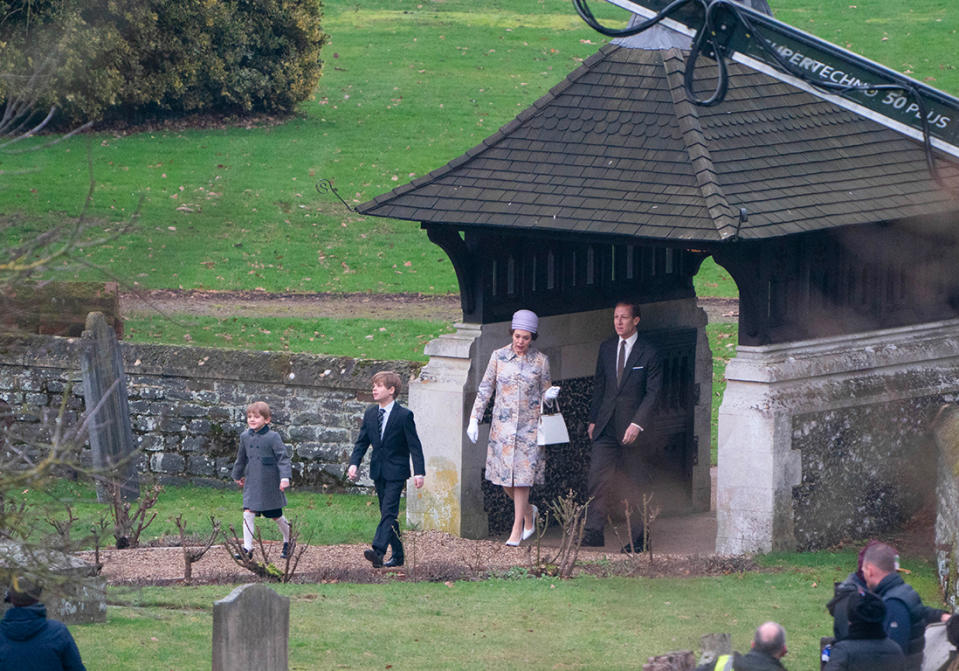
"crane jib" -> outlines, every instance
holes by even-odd
[[[959,156],[959,99],[951,96],[840,47],[730,0],[692,0],[678,8],[670,0],[605,0],[648,19],[673,4],[665,24],[694,37],[709,24],[710,39],[702,54],[715,59],[715,49],[724,57],[742,61],[738,54],[766,65],[776,71],[803,81],[829,95],[839,96],[871,111],[876,115],[939,140],[933,144]]]

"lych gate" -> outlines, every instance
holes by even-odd
[[[551,452],[547,487],[533,489],[543,499],[584,487],[588,446],[583,427],[598,343],[611,333],[611,304],[618,296],[636,297],[644,306],[640,329],[663,344],[668,385],[645,457],[654,465],[658,499],[672,510],[708,510],[711,359],[705,336],[706,314],[697,307],[692,277],[709,254],[732,274],[740,290],[739,352],[727,369],[728,387],[720,412],[717,551],[730,552],[821,546],[842,536],[879,532],[919,506],[923,490],[910,485],[930,478],[928,413],[959,390],[959,280],[956,276],[959,170],[953,156],[935,152],[941,187],[929,170],[923,144],[897,127],[768,68],[730,62],[728,92],[720,105],[697,107],[682,80],[690,43],[685,35],[658,26],[636,37],[614,40],[496,134],[442,168],[359,207],[366,214],[418,221],[452,260],[460,285],[464,318],[456,332],[427,344],[430,361],[410,389],[410,401],[429,451],[427,486],[409,496],[409,516],[421,526],[479,538],[498,523],[484,508],[482,470],[485,454],[464,437],[465,421],[491,350],[508,342],[508,317],[517,308],[531,308],[541,315],[539,347],[549,355],[571,429],[572,445]],[[701,66],[701,76],[710,81],[715,66]]]

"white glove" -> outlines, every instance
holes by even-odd
[[[468,425],[466,432],[467,436],[474,445],[477,442],[479,433],[478,426],[478,422],[475,418],[471,418]]]
[[[561,390],[561,388],[557,386],[552,386],[544,392],[544,401],[551,401],[555,400],[558,396]]]

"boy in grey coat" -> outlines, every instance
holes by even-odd
[[[268,428],[271,417],[270,408],[265,402],[259,401],[249,405],[246,411],[249,430],[241,434],[236,460],[232,472],[232,477],[243,490],[243,550],[248,557],[252,557],[256,515],[274,520],[283,535],[282,559],[288,558],[290,551],[290,526],[281,509],[288,504],[283,490],[290,486],[291,472],[291,459],[278,433]]]

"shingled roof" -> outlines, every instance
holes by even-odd
[[[932,180],[920,142],[776,78],[737,63],[729,63],[730,85],[724,103],[711,107],[695,106],[683,86],[686,52],[674,46],[660,49],[630,48],[628,41],[605,45],[564,80],[499,131],[443,167],[358,207],[363,214],[468,228],[474,226],[584,233],[707,243],[738,237],[745,239],[768,238],[833,227],[958,211],[959,203]],[[954,158],[940,155],[941,174],[959,186],[959,169]]]

